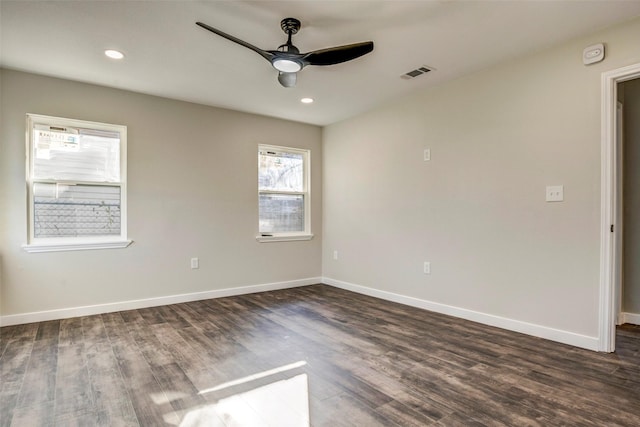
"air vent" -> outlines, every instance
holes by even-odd
[[[401,74],[401,78],[406,79],[412,79],[429,72],[433,70],[424,66],[421,67],[416,69],[408,72],[402,75]]]

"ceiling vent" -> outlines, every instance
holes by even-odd
[[[416,69],[408,72],[402,75],[401,74],[401,78],[406,79],[412,79],[429,72],[433,70],[425,66],[421,67]]]

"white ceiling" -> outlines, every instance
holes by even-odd
[[[22,1],[0,0],[1,28],[0,65],[7,68],[31,72],[320,125],[330,124],[360,113],[388,100],[480,70],[494,64],[640,15],[640,0],[474,1],[303,1]],[[299,19],[303,26],[292,42],[303,52],[373,39],[376,47],[372,53],[350,62],[326,67],[308,67],[299,73],[296,88],[282,88],[277,81],[277,72],[258,54],[204,30],[194,24],[201,21],[266,50],[274,50],[287,39],[280,27],[280,19],[291,16]],[[424,64],[436,70],[412,80],[403,80],[399,76]],[[103,51],[108,48],[122,50],[125,60],[117,61],[104,57]],[[304,105],[298,101],[303,97],[315,98],[314,104]],[[576,61],[580,61],[581,52],[576,52]]]

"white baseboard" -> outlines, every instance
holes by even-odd
[[[10,315],[0,316],[0,326],[5,326],[69,318],[180,303],[283,289],[305,286],[320,283],[398,303],[481,323],[595,351],[598,351],[598,338],[574,333],[474,311],[371,288],[325,277],[315,277],[305,279],[237,287],[193,293],[86,306]],[[622,313],[624,323],[640,324],[640,314]]]
[[[599,341],[597,337],[592,337],[511,319],[438,303],[380,290],[324,277],[322,283],[343,289],[398,303],[456,317],[492,326],[558,342],[598,352]]]
[[[621,323],[627,323],[636,325],[640,325],[640,314],[634,313],[622,312],[624,313],[620,313]]]
[[[309,278],[289,281],[238,287],[184,294],[111,303],[27,313],[10,315],[0,316],[0,326],[5,326],[69,318],[143,308],[202,300],[283,289],[298,287],[321,283],[322,277]]]

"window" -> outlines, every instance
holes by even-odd
[[[29,252],[37,252],[125,247],[131,243],[126,236],[126,126],[114,125],[28,114],[27,123],[28,244],[23,247]]]
[[[309,158],[310,154],[309,150],[262,145],[260,145],[258,156],[259,229],[258,241],[266,242],[271,241],[308,240],[313,237],[310,230]]]

